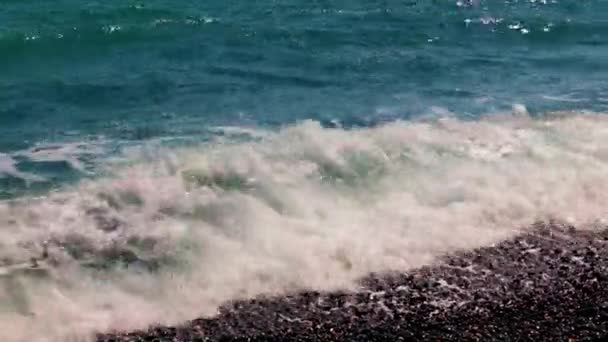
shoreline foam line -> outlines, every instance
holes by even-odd
[[[350,130],[325,128],[316,122],[308,121],[257,137],[255,141],[221,142],[200,146],[129,155],[128,165],[110,166],[113,177],[85,180],[69,188],[37,198],[25,198],[0,203],[0,319],[9,328],[0,330],[1,341],[63,340],[91,336],[94,332],[139,330],[151,324],[175,325],[196,317],[213,317],[224,302],[261,296],[312,291],[356,290],[358,280],[372,273],[403,272],[429,265],[445,254],[491,245],[525,232],[532,222],[560,220],[586,230],[604,226],[608,196],[608,148],[608,116],[603,114],[555,113],[540,118],[529,118],[524,108],[516,107],[513,115],[496,115],[476,121],[443,118],[417,122],[392,122],[376,127]]]
[[[169,341],[441,341],[461,340],[498,341],[512,340],[545,341],[601,340],[608,337],[608,277],[605,272],[608,265],[608,231],[583,231],[555,223],[538,223],[531,232],[523,234],[492,247],[486,247],[445,257],[437,264],[401,273],[368,276],[363,280],[361,288],[354,292],[306,292],[284,296],[240,301],[225,305],[217,317],[209,319],[197,319],[176,327],[152,327],[144,331],[98,335],[98,342],[121,342],[146,340]]]

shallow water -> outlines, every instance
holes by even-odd
[[[0,317],[1,340],[63,340],[68,336],[85,336],[96,330],[139,328],[154,322],[171,323],[213,313],[224,300],[302,289],[350,288],[365,274],[425,265],[445,252],[497,242],[537,220],[558,219],[592,227],[606,220],[608,150],[602,144],[608,137],[608,57],[608,1],[335,1],[331,2],[265,1],[230,4],[218,1],[56,1],[46,4],[29,1],[4,1],[0,7]]]

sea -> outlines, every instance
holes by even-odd
[[[100,332],[132,330],[215,315],[223,304],[235,300],[305,291],[357,290],[357,280],[371,273],[402,271],[430,264],[446,253],[490,245],[529,228],[534,222],[552,220],[590,229],[605,225],[608,206],[608,0],[287,0],[223,1],[167,0],[0,0],[0,341],[86,341]]]

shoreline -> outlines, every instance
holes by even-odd
[[[549,341],[594,340],[608,337],[608,230],[594,231],[580,230],[555,224],[536,224],[532,230],[491,247],[485,247],[444,257],[435,264],[406,272],[369,276],[362,280],[361,289],[355,292],[333,292],[323,293],[311,291],[276,297],[264,297],[225,304],[216,317],[196,319],[176,327],[152,327],[145,331],[99,334],[96,341],[368,341],[431,340],[521,340]]]

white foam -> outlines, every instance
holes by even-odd
[[[65,142],[67,143],[55,144],[39,144],[29,149],[15,153],[16,156],[20,156],[26,158],[31,161],[38,162],[67,162],[73,169],[86,173],[87,169],[86,165],[79,159],[82,157],[88,155],[98,155],[102,153],[101,142],[94,143],[84,142]]]
[[[22,172],[17,169],[16,162],[9,154],[0,153],[0,176],[4,175],[11,176],[23,179],[27,182],[42,181],[44,180],[44,178],[27,172]]]
[[[580,98],[574,98],[573,95],[551,96],[553,95],[543,95],[542,98],[548,100],[556,101],[561,102],[569,102],[574,103],[583,102],[587,100],[588,99]]]
[[[0,261],[8,271],[0,276],[0,340],[7,341],[59,340],[97,330],[142,328],[151,323],[172,323],[214,313],[223,301],[313,287],[322,290],[353,287],[357,279],[373,271],[403,270],[427,264],[446,252],[494,243],[511,235],[538,219],[571,218],[581,226],[606,217],[608,161],[608,116],[564,113],[543,119],[532,119],[518,106],[516,116],[502,115],[479,121],[461,121],[451,118],[422,122],[393,122],[377,128],[351,130],[325,129],[315,122],[304,122],[248,143],[206,145],[196,148],[158,152],[154,161],[141,161],[119,170],[117,178],[82,182],[73,189],[35,199],[0,204]],[[129,269],[94,272],[81,265],[103,261],[109,250],[130,250],[138,256]],[[45,252],[49,255],[40,265],[48,275],[29,275],[26,261]],[[137,264],[153,259],[162,265],[158,271],[148,272]],[[129,244],[135,237],[156,243],[145,249]],[[80,247],[81,257],[68,251]]]

